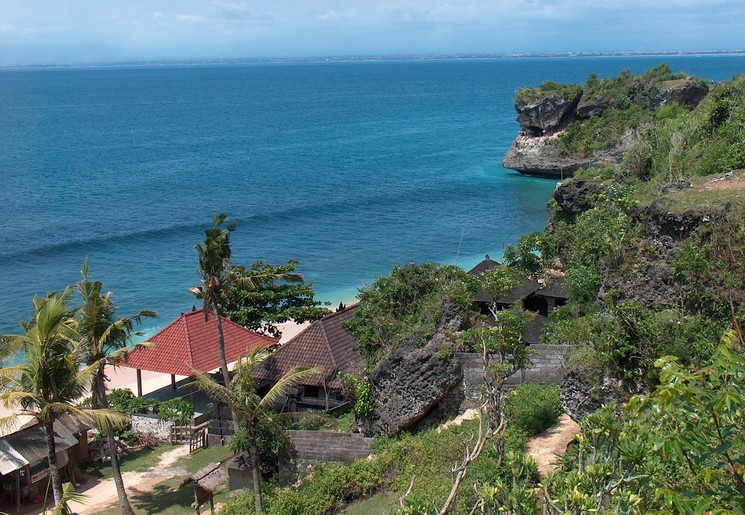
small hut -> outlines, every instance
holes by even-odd
[[[194,483],[194,490],[195,502],[191,505],[195,510],[196,515],[200,515],[200,506],[208,502],[210,503],[210,513],[214,513],[214,493],[228,483],[228,475],[222,468],[222,463],[213,463],[202,468],[193,474],[180,485],[181,488],[189,484]]]

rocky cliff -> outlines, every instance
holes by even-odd
[[[533,90],[531,95],[518,95],[514,104],[521,131],[513,142],[503,161],[504,166],[524,174],[558,178],[571,177],[576,170],[606,165],[616,165],[621,163],[623,155],[633,143],[640,120],[636,110],[630,108],[640,106],[651,112],[668,103],[675,103],[689,109],[695,107],[707,95],[708,87],[704,82],[692,79],[683,79],[656,81],[639,79],[612,90],[602,89],[588,91],[578,86],[573,94],[551,92],[547,94],[541,94],[541,89]],[[612,110],[628,112],[628,124],[613,128],[614,135],[609,142],[607,134],[601,135],[593,124],[594,117],[602,117]],[[581,141],[584,146],[581,151],[567,151],[561,140],[569,137]]]

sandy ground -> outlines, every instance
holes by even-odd
[[[121,366],[123,367],[107,367],[107,375],[109,379],[108,388],[130,388],[133,392],[137,392],[136,383],[136,369]],[[170,375],[142,370],[143,392],[144,395],[170,385],[171,382]],[[309,322],[298,324],[293,322],[278,325],[283,334],[279,344],[285,343],[295,336],[311,324]],[[0,418],[9,417],[15,414],[18,410],[0,405]],[[11,429],[4,429],[0,430],[0,434],[5,434],[21,428],[18,422],[26,420],[21,415]],[[185,376],[176,376],[177,382]]]
[[[555,469],[554,463],[557,456],[564,453],[568,445],[580,431],[579,425],[564,413],[556,424],[539,435],[531,439],[528,444],[528,454],[536,460],[541,478],[545,478],[547,474]]]
[[[188,445],[182,445],[163,454],[157,466],[145,472],[124,472],[123,479],[128,494],[150,492],[156,484],[173,477],[186,475],[186,469],[178,465],[179,460],[189,454]],[[91,479],[78,487],[77,491],[84,495],[84,503],[70,502],[73,511],[81,515],[98,513],[116,504],[118,500],[116,489],[113,479],[108,479],[98,483],[96,479]]]

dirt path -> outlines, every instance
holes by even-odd
[[[187,445],[180,445],[174,449],[162,454],[159,463],[148,471],[142,472],[125,472],[122,477],[128,493],[140,493],[152,491],[154,486],[166,479],[187,474],[185,468],[176,465],[179,460],[189,454]],[[116,504],[118,500],[116,489],[113,479],[109,479],[99,482],[92,479],[77,488],[84,496],[84,503],[70,502],[72,511],[82,515],[98,513]]]
[[[560,417],[558,422],[553,426],[529,441],[527,453],[536,460],[541,478],[545,478],[547,474],[555,469],[554,463],[557,455],[563,454],[567,446],[580,431],[579,426],[567,415],[565,414]]]

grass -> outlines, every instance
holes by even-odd
[[[206,449],[201,449],[183,458],[177,465],[185,468],[188,473],[182,476],[173,477],[156,484],[151,491],[144,491],[135,486],[127,488],[131,504],[137,513],[174,515],[193,512],[191,505],[194,501],[194,489],[192,484],[179,489],[183,481],[191,474],[209,464],[221,461],[231,455],[229,447],[213,447]],[[139,451],[136,456],[124,460],[122,464],[122,471],[133,471],[146,472],[158,466],[162,454],[174,449],[173,445],[165,444],[152,451]],[[215,503],[227,501],[227,488],[218,492],[215,496]],[[111,508],[100,513],[106,515],[114,515],[121,512],[115,503]],[[101,468],[102,478],[111,477],[110,466],[104,464]]]
[[[366,499],[354,502],[341,512],[346,515],[359,515],[378,514],[389,513],[399,506],[399,496],[391,493],[380,493]]]
[[[122,472],[144,472],[150,470],[159,463],[161,455],[175,447],[169,444],[165,444],[153,449],[144,449],[120,456],[120,466]],[[86,473],[102,480],[108,479],[112,477],[111,464],[98,462],[87,468]]]

